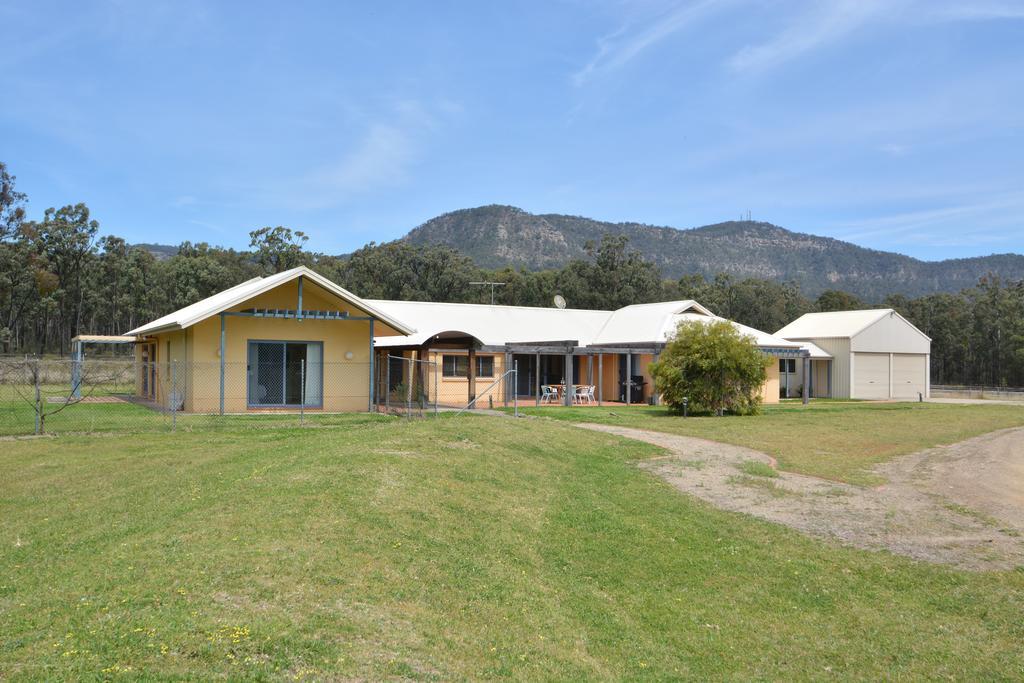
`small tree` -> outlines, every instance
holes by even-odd
[[[690,321],[681,323],[661,354],[659,361],[650,365],[650,371],[665,402],[675,410],[682,410],[684,398],[688,400],[692,410],[720,415],[727,411],[736,414],[756,414],[762,400],[761,391],[767,376],[767,368],[771,361],[760,351],[752,339],[740,334],[732,324],[726,321],[715,321],[708,323]]]

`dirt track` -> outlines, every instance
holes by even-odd
[[[751,476],[738,469],[744,462],[755,461],[775,466],[772,457],[751,449],[694,438],[606,425],[584,424],[585,428],[631,438],[664,447],[673,454],[642,462],[640,467],[665,479],[677,488],[727,510],[746,513],[811,534],[865,549],[884,549],[913,558],[975,570],[1008,569],[1024,565],[1024,429],[1003,430],[955,444],[905,456],[875,469],[890,482],[873,490],[783,471],[776,477]]]

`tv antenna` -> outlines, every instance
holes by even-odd
[[[503,282],[481,281],[469,282],[470,285],[483,286],[490,286],[491,290],[491,305],[494,305],[495,301],[495,288],[500,286],[504,286],[508,283]]]

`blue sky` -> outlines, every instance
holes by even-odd
[[[108,234],[173,244],[188,239],[245,248],[249,229],[281,224],[308,232],[312,249],[339,254],[368,242],[393,240],[434,214],[498,202],[530,210],[688,227],[737,218],[748,209],[756,220],[930,259],[1024,250],[1024,0],[820,0],[692,0],[677,3],[592,1],[347,3],[329,2],[0,2],[0,152],[37,218],[47,206],[85,201]]]

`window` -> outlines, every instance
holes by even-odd
[[[247,400],[250,407],[321,406],[322,402],[323,370],[322,365],[322,342],[250,341],[248,349],[248,381]]]
[[[796,359],[791,358],[787,359],[784,358],[779,360],[779,369],[780,373],[796,373]]]
[[[443,355],[443,376],[448,377],[468,377],[468,356],[460,355]]]
[[[468,377],[469,361],[468,355],[451,355],[445,354],[442,359],[442,373],[444,377]],[[476,375],[479,377],[494,377],[494,356],[485,355],[476,357]]]

